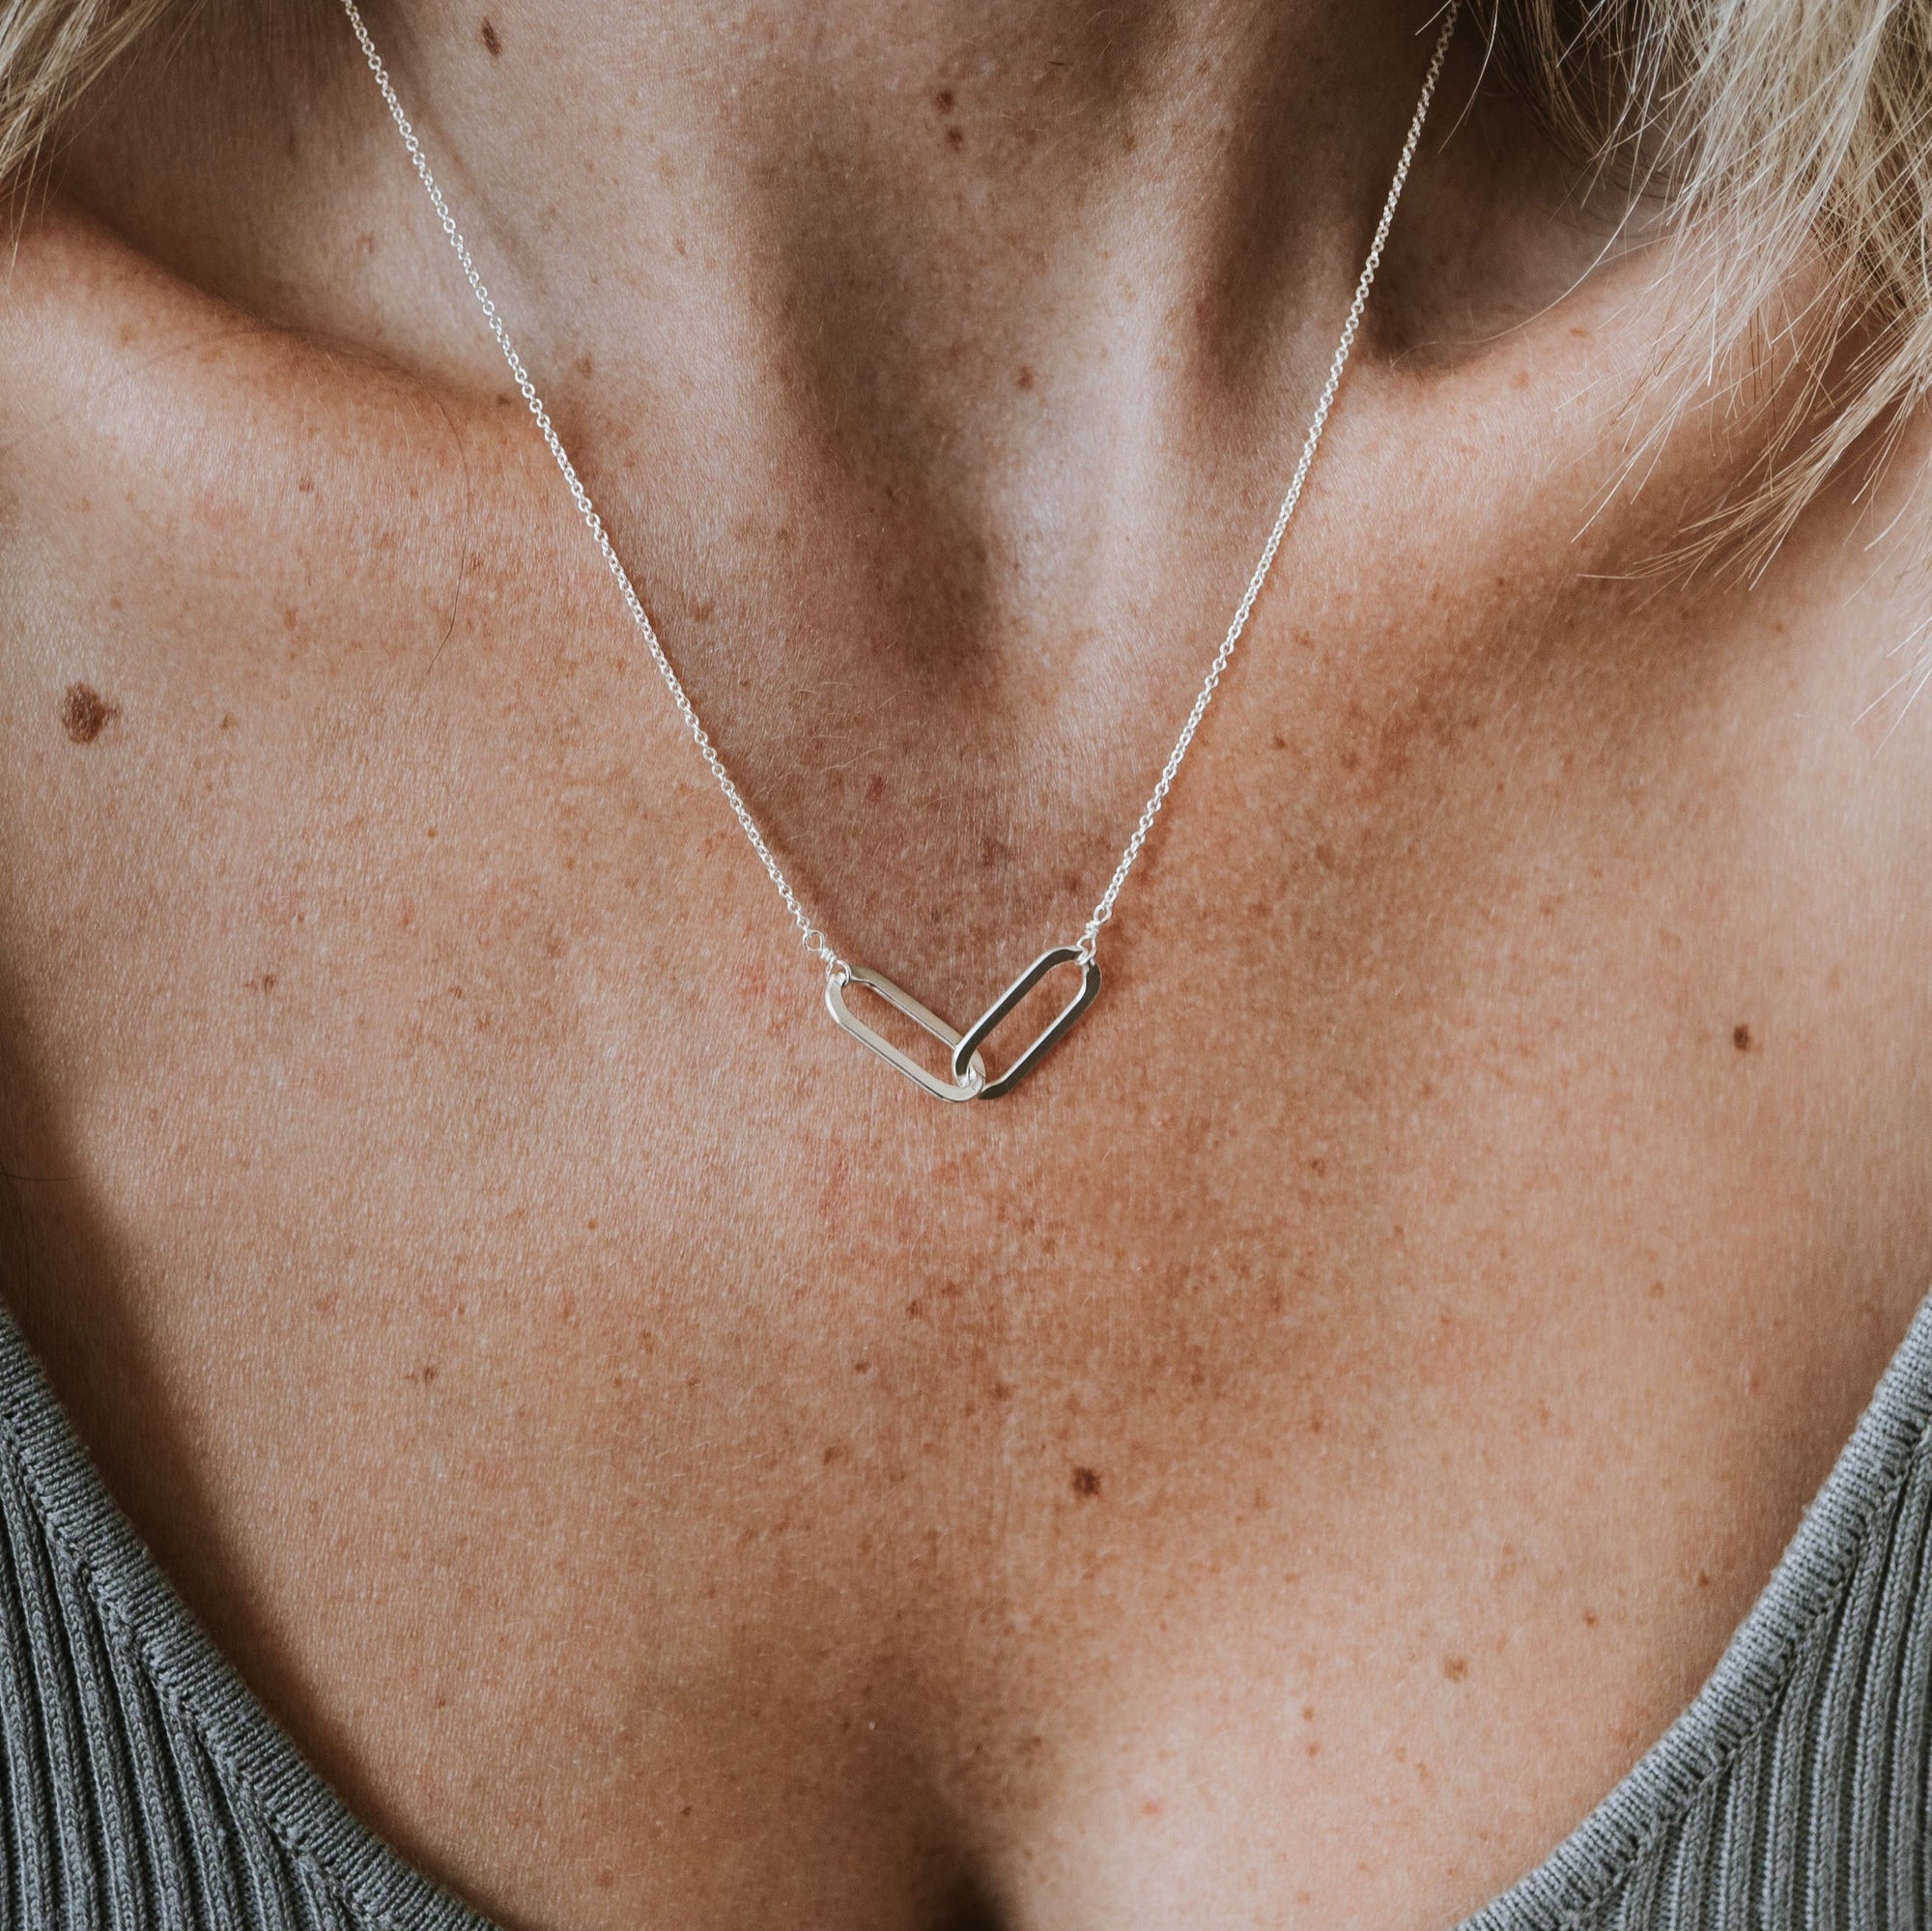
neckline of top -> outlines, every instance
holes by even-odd
[[[373,1931],[499,1931],[415,1866],[347,1807],[214,1646],[132,1528],[84,1449],[10,1311],[0,1303],[0,1449],[14,1460],[52,1548],[92,1594],[103,1616],[133,1646],[158,1695],[183,1716],[287,1852]],[[1555,1931],[1605,1898],[1671,1820],[1683,1814],[1773,1712],[1806,1634],[1842,1588],[1872,1521],[1932,1433],[1932,1294],[1928,1294],[1778,1564],[1697,1695],[1634,1768],[1538,1865],[1460,1926],[1457,1931]]]

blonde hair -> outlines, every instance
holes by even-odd
[[[30,171],[71,106],[137,43],[154,33],[179,7],[176,0],[0,0],[0,186],[12,186]]]
[[[1694,285],[1693,319],[1663,363],[1679,379],[1676,405],[1718,379],[1742,338],[1755,330],[1776,334],[1802,365],[1804,380],[1784,389],[1756,471],[1686,546],[1691,555],[1712,554],[1743,530],[1761,560],[1809,499],[1872,431],[1895,431],[1932,385],[1932,0],[1494,0],[1495,53],[1556,134],[1593,164],[1627,171],[1634,188],[1657,204],[1678,237],[1675,265]]]
[[[1699,353],[1675,357],[1686,382],[1710,379],[1746,333],[1765,327],[1801,262],[1819,261],[1826,271],[1802,311],[1774,325],[1801,348],[1811,378],[1729,520],[1752,522],[1771,543],[1867,433],[1896,422],[1932,388],[1932,0],[1473,0],[1494,53],[1529,104],[1585,163],[1628,171],[1634,186],[1661,206],[1686,244],[1679,258],[1701,281]],[[183,13],[185,0],[0,0],[0,189],[25,177],[78,98],[135,44]]]

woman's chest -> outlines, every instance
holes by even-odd
[[[518,595],[480,541],[471,582],[428,583],[406,548],[299,553],[238,587],[216,515],[189,550],[47,598],[7,671],[4,950],[12,1295],[118,1492],[215,1634],[355,1805],[513,1923],[857,1926],[1447,1922],[1534,1862],[1678,1711],[1764,1579],[1926,1284],[1924,786],[1853,729],[1870,663],[1833,655],[1827,626],[1633,624],[1453,570],[1309,597],[1255,639],[1104,942],[1102,996],[1030,1082],[997,1103],[939,1106],[838,1033],[738,829],[607,624]],[[737,694],[714,653],[703,698],[796,877],[847,951],[959,1022],[1087,912],[1139,803],[1136,703],[1122,699],[1030,760],[1004,685],[978,755],[921,756],[946,690],[870,706],[842,670]]]
[[[92,824],[66,795],[58,840],[22,839],[12,928],[14,1168],[22,1176],[14,1276],[29,1328],[138,1525],[306,1748],[368,1815],[512,1922],[1441,1922],[1486,1900],[1577,1818],[1662,1728],[1715,1661],[1901,1332],[1923,1283],[1918,1177],[1901,1125],[1917,1095],[1884,1044],[1884,958],[1861,962],[1848,841],[1784,874],[1768,898],[1722,884],[1726,866],[1769,889],[1794,843],[1692,828],[1676,848],[1547,814],[1231,853],[1179,829],[1157,855],[1100,997],[1058,1053],[1009,1100],[963,1109],[931,1103],[829,1025],[810,969],[763,932],[743,855],[690,785],[628,843],[604,806],[605,837],[559,830],[562,814],[519,789],[422,807],[423,763],[292,765],[244,810],[197,805],[193,784],[129,785]],[[130,731],[54,747],[72,771]],[[1208,773],[1203,804],[1225,818],[1242,798]]]

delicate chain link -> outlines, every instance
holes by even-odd
[[[1460,0],[1449,0],[1399,161],[1336,348],[1293,475],[1259,560],[1174,746],[1102,896],[1091,915],[1077,944],[1083,957],[1093,957],[1101,927],[1112,918],[1115,904],[1156,819],[1249,620],[1297,506],[1351,352],[1442,70],[1460,8]]]
[[[783,900],[806,947],[835,972],[848,969],[803,906],[710,738],[666,653],[650,618],[568,453],[478,270],[355,0],[342,0],[345,13],[424,189],[522,395],[694,741],[745,835]]]
[[[355,0],[340,2],[413,167],[516,383],[702,758],[783,901],[807,948],[842,980],[851,971],[797,896],[696,711],[483,280]],[[1368,255],[1289,486],[1261,556],[1184,724],[1104,893],[1080,934],[1078,952],[1089,959],[1165,802],[1261,594],[1299,500],[1348,363],[1443,67],[1461,4],[1448,0],[1419,98]]]

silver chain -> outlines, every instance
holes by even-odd
[[[340,2],[430,203],[513,378],[553,457],[695,744],[800,932],[803,945],[835,974],[849,975],[850,969],[801,903],[690,699],[473,260],[355,1]],[[1460,0],[1449,0],[1384,205],[1295,467],[1264,550],[1162,771],[1107,886],[1079,936],[1078,953],[1089,960],[1156,819],[1252,614],[1299,501],[1347,366],[1439,79],[1460,10]]]
[[[1151,832],[1250,618],[1295,511],[1349,361],[1438,82],[1460,9],[1460,0],[1449,0],[1390,187],[1295,467],[1263,552],[1159,777],[1104,892],[1082,931],[1078,947],[1084,956],[1092,957],[1102,926],[1111,919],[1116,901]]]

